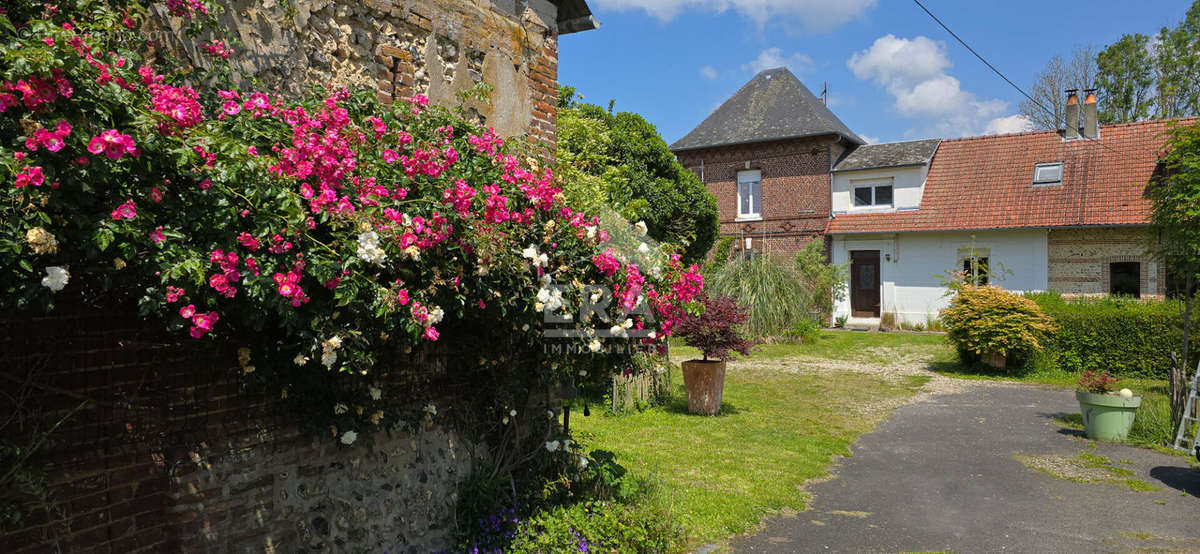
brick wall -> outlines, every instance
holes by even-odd
[[[1110,277],[1109,264],[1120,262],[1140,262],[1140,289],[1142,297],[1161,297],[1165,290],[1165,273],[1155,259],[1145,251],[1150,238],[1145,227],[1106,227],[1108,228],[1053,229],[1049,232],[1048,259],[1049,288],[1065,294],[1076,295],[1094,295],[1107,294],[1110,290]]]
[[[243,73],[256,76],[269,87],[295,93],[312,83],[377,87],[382,101],[421,93],[440,105],[455,106],[462,102],[457,93],[483,82],[492,85],[491,102],[468,100],[463,107],[504,136],[527,135],[552,151],[555,141],[557,90],[557,55],[556,8],[547,0],[301,0],[255,3],[252,7],[229,0],[214,0],[225,8],[218,20],[228,33],[244,42],[230,62]],[[163,5],[156,4],[159,16],[150,25],[155,37],[164,37],[195,64],[208,64],[206,55],[197,52],[195,43],[179,42],[182,20],[166,17]]]
[[[734,238],[734,250],[745,248],[745,238],[751,239],[751,248],[771,255],[790,256],[812,240],[821,238],[830,214],[830,148],[837,157],[843,147],[832,143],[832,137],[816,137],[680,152],[677,156],[683,165],[702,177],[705,186],[717,199],[720,216],[720,234]],[[756,169],[762,173],[762,219],[753,221],[737,221],[737,171]]]
[[[281,552],[318,551],[427,552],[447,548],[452,530],[457,482],[468,474],[472,463],[465,444],[451,431],[429,426],[414,432],[378,433],[372,446],[348,447],[300,432],[276,400],[278,391],[262,391],[240,374],[233,353],[203,342],[166,334],[159,322],[139,320],[131,311],[102,311],[76,304],[57,308],[52,315],[17,316],[0,320],[0,356],[7,362],[0,372],[8,397],[24,400],[0,406],[0,421],[18,413],[24,420],[3,430],[7,439],[25,436],[30,429],[56,421],[85,399],[90,402],[54,432],[52,445],[30,463],[48,473],[59,514],[50,525],[42,514],[0,535],[0,551],[15,554],[53,552],[56,544],[65,552]],[[399,359],[396,366],[419,365],[427,372],[439,365],[437,359]]]

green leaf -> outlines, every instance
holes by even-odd
[[[114,239],[114,235],[110,228],[102,227],[95,233],[94,239],[98,247],[101,251],[105,251]]]

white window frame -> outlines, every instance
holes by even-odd
[[[760,170],[745,170],[737,172],[736,194],[737,198],[737,220],[760,220],[762,217],[762,183]],[[743,201],[743,195],[742,188],[743,184],[758,183],[758,197],[755,199],[751,193],[750,204],[751,211],[747,212],[742,211]]]
[[[895,208],[896,202],[896,189],[893,176],[884,178],[858,179],[849,181],[849,201],[851,210],[860,211],[871,211],[890,210]],[[878,204],[876,196],[879,187],[890,187],[892,192],[892,199],[890,203],[886,204]],[[856,190],[862,188],[868,188],[871,192],[871,200],[869,204],[865,205],[857,205],[857,199]]]
[[[1063,162],[1045,162],[1035,164],[1033,176],[1033,186],[1037,187],[1054,186],[1061,185],[1063,181],[1064,171]],[[1058,169],[1058,180],[1038,180],[1039,171],[1055,167],[1056,165]]]

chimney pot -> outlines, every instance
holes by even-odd
[[[1064,140],[1074,140],[1080,138],[1079,127],[1080,108],[1078,102],[1076,89],[1070,89],[1066,91],[1067,95],[1067,100],[1065,118]]]
[[[1086,89],[1087,95],[1084,102],[1083,111],[1084,124],[1083,137],[1087,139],[1098,139],[1098,113],[1097,100],[1093,89]]]

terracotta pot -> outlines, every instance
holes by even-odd
[[[693,414],[714,415],[719,411],[722,401],[723,386],[726,366],[725,361],[690,360],[682,362],[682,370],[688,398],[688,412]]]

